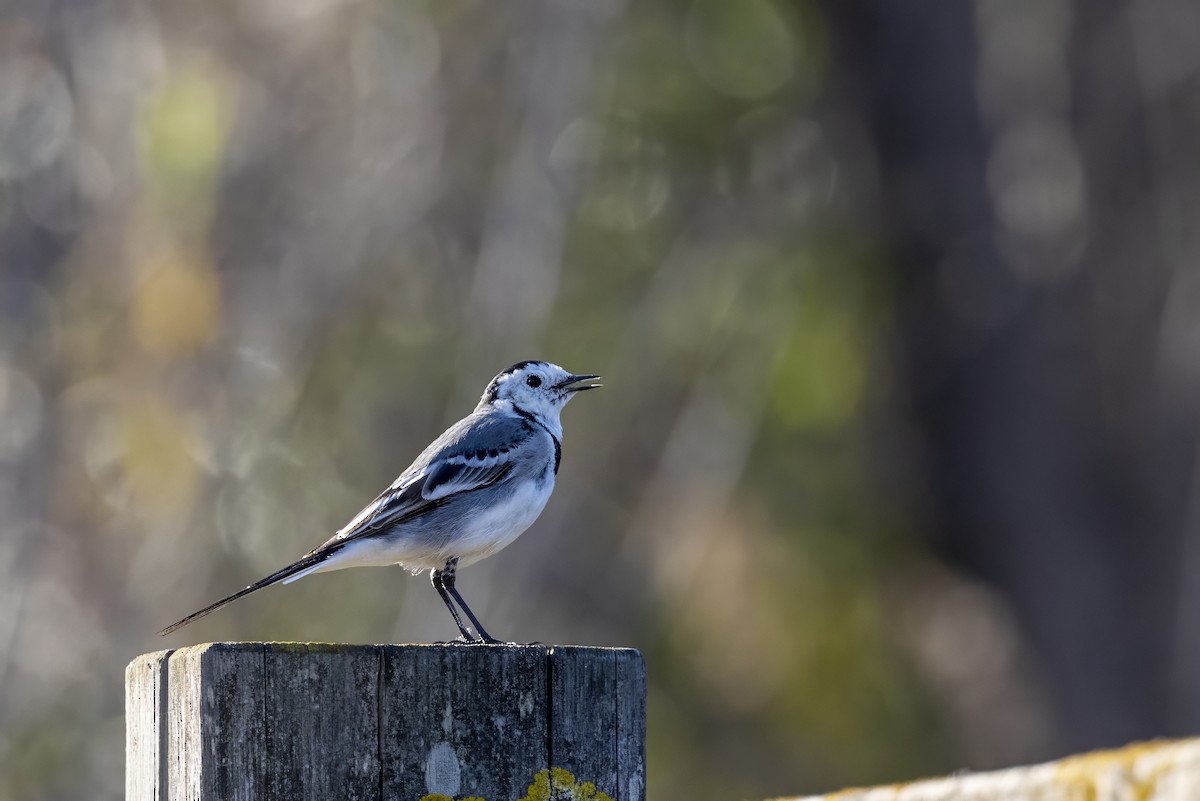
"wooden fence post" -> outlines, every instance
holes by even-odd
[[[775,801],[1191,801],[1200,797],[1200,737],[1187,740],[1150,742],[1074,756],[1043,764],[981,773],[963,773],[948,777],[874,787],[843,790],[828,795],[803,798],[780,798]]]
[[[126,669],[127,801],[291,801],[297,799],[392,801],[451,798],[493,801],[548,801],[552,798],[645,801],[645,665],[637,650],[564,646],[388,645],[367,646],[270,643],[217,643],[141,655]]]

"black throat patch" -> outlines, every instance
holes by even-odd
[[[557,475],[561,460],[561,443],[558,437],[538,418],[530,412],[521,408],[515,404],[511,404],[514,412],[527,421],[541,428],[549,434],[553,442],[555,451],[554,468],[554,474]]]

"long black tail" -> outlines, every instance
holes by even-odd
[[[327,549],[323,548],[306,555],[301,559],[258,581],[237,592],[183,618],[160,631],[160,635],[167,635],[212,612],[251,593],[276,583],[324,561],[341,548],[339,546]]]

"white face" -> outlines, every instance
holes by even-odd
[[[516,407],[536,415],[556,418],[561,410],[576,392],[598,387],[590,380],[598,377],[593,375],[574,375],[556,365],[538,361],[517,363],[495,377],[483,395],[482,402],[510,401]]]

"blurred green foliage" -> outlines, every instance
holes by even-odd
[[[0,624],[0,799],[119,798],[121,669],[137,652],[202,639],[433,640],[452,634],[427,584],[395,570],[321,576],[247,600],[163,643],[152,632],[176,617],[287,562],[337,529],[447,423],[468,410],[492,373],[516,359],[538,357],[604,375],[606,387],[571,406],[559,490],[541,522],[509,550],[461,577],[465,595],[503,637],[641,647],[650,665],[650,799],[760,798],[907,777],[953,765],[959,754],[919,652],[924,594],[963,582],[946,571],[917,590],[894,577],[925,563],[895,500],[881,497],[871,466],[875,430],[899,425],[878,400],[891,394],[890,286],[872,222],[873,187],[857,121],[830,104],[832,47],[820,9],[808,2],[525,3],[258,0],[218,7],[183,0],[149,8],[60,6],[26,31],[31,43],[8,50],[8,61],[70,78],[71,94],[0,82],[0,144],[15,167],[1,176],[6,196],[39,213],[9,216],[2,324],[37,333],[0,349],[0,406],[32,435],[3,452],[4,576],[7,624]],[[13,109],[57,120],[66,101],[76,121],[52,154],[12,138]],[[70,202],[43,186],[53,168]]]

